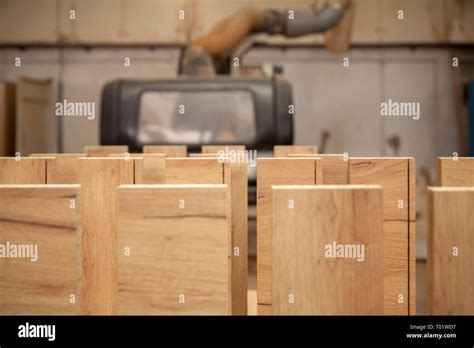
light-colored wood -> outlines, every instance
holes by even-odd
[[[267,316],[272,315],[271,309],[271,305],[263,304],[257,304],[257,314],[261,316]]]
[[[288,154],[288,157],[293,158],[322,158],[322,170],[323,184],[342,184],[344,185],[348,184],[348,173],[349,157],[343,154]]]
[[[384,254],[383,247],[383,191],[379,185],[347,186],[328,185],[310,186],[278,186],[272,186],[272,215],[273,219],[272,242],[272,313],[278,315],[383,315],[384,300],[383,267]],[[351,254],[344,254],[339,257],[330,257],[327,250],[335,245],[351,248]],[[295,205],[290,206],[290,200]]]
[[[134,184],[164,184],[166,179],[166,155],[162,154],[146,154],[142,157],[136,159],[135,163]]]
[[[231,151],[245,151],[246,149],[245,145],[203,145],[201,148],[201,153],[204,154],[216,154],[220,151],[226,152]]]
[[[143,147],[143,153],[147,153],[164,154],[168,156],[166,157],[187,157],[187,146],[183,145],[148,145]]]
[[[23,157],[19,158],[9,157],[0,157],[0,184],[46,184],[46,160],[43,158],[33,158]]]
[[[417,315],[416,296],[416,222],[410,221],[409,226],[410,231],[409,232],[409,315]]]
[[[271,292],[272,252],[271,248],[272,244],[272,226],[271,189],[271,185],[293,185],[315,184],[317,180],[316,176],[317,172],[317,168],[320,164],[319,159],[266,158],[259,158],[257,166],[257,296],[258,304],[262,304],[271,305]]]
[[[428,191],[428,257],[427,261],[428,273],[428,314],[437,315],[474,315],[474,259],[473,255],[474,245],[473,229],[474,223],[474,216],[472,207],[474,207],[474,187],[430,187]]]
[[[84,147],[84,151],[87,155],[89,157],[102,157],[107,156],[110,154],[115,154],[119,153],[124,155],[129,152],[128,146],[126,145],[89,145]]]
[[[80,314],[80,233],[79,216],[80,202],[79,185],[0,185],[0,315],[53,315]],[[30,258],[5,258],[5,248],[7,244],[14,249],[21,245],[28,248]],[[70,303],[70,295],[75,295],[76,303]],[[71,208],[71,200],[75,200],[75,207]]]
[[[318,148],[317,146],[307,145],[275,145],[273,149],[273,150],[274,157],[288,157],[289,154],[317,154],[318,152]]]
[[[460,157],[456,159],[449,157],[438,157],[438,181],[440,186],[474,186],[474,157]]]
[[[39,157],[46,158],[46,178],[47,184],[75,184],[79,183],[78,172],[78,159],[87,155],[83,153],[66,153],[60,154],[54,153],[48,154],[46,153],[42,154],[36,153],[29,156],[30,157]]]
[[[0,156],[14,156],[15,138],[15,130],[14,126],[15,120],[15,96],[16,92],[14,83],[4,82],[0,82]]]
[[[119,188],[119,265],[118,314],[231,314],[231,307],[230,206],[229,192],[226,185],[124,185]],[[179,208],[181,199],[185,208]],[[129,257],[124,253],[128,247]]]
[[[216,158],[166,158],[166,184],[222,184],[224,181],[224,173],[223,164],[218,162]]]
[[[122,184],[133,184],[134,176],[134,169],[133,162],[114,158],[79,158],[79,177],[81,186],[82,202],[82,212],[81,217],[83,233],[82,241],[83,247],[82,253],[83,285],[82,291],[83,299],[83,314],[116,314],[117,306],[116,300],[117,292],[117,254],[118,250],[117,233],[117,187]]]

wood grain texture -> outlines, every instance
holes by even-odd
[[[222,184],[224,181],[224,173],[223,164],[218,162],[216,158],[167,158],[166,163],[166,184]]]
[[[409,243],[409,315],[417,315],[416,296],[416,222],[409,221],[409,226],[410,229],[409,234],[410,238]]]
[[[54,153],[48,154],[46,153],[42,154],[36,153],[31,155],[28,157],[42,158],[46,158],[46,177],[47,184],[75,184],[79,183],[78,172],[78,159],[87,155],[83,153],[70,153],[60,154]]]
[[[81,217],[83,232],[82,244],[83,248],[82,262],[83,274],[83,314],[116,314],[117,306],[116,300],[117,290],[117,254],[118,250],[117,233],[117,187],[122,184],[133,184],[133,162],[114,158],[79,158],[79,175],[82,192],[82,213]]]
[[[342,154],[289,154],[288,157],[293,158],[297,157],[306,158],[310,157],[313,158],[322,158],[322,164],[323,184],[330,184],[328,185],[338,184],[345,185],[349,183],[348,172],[349,158]]]
[[[0,82],[0,156],[13,156],[15,148],[15,97],[16,91],[14,83],[5,82]]]
[[[438,181],[440,186],[474,186],[474,157],[459,157],[456,161],[449,157],[438,157]]]
[[[143,147],[143,153],[148,154],[154,153],[157,154],[164,154],[168,157],[187,157],[187,146],[183,145],[148,145]]]
[[[271,249],[272,243],[272,226],[271,189],[271,185],[295,185],[316,184],[317,161],[313,159],[271,158],[259,158],[257,166],[257,298],[258,304],[264,304],[271,305],[271,271],[272,253]]]
[[[201,148],[201,153],[204,154],[216,154],[220,151],[245,151],[246,149],[245,145],[203,145]]]
[[[80,202],[78,185],[0,185],[0,245],[37,245],[37,261],[32,263],[31,258],[8,258],[0,257],[0,315],[55,315],[80,314],[80,257],[81,231],[79,219]],[[76,296],[76,303],[69,303],[71,293]],[[70,208],[70,200],[75,200],[75,208]]]
[[[474,259],[473,255],[474,245],[474,236],[473,232],[474,216],[472,209],[474,205],[474,187],[430,187],[428,191],[428,234],[427,238],[428,252],[427,264],[428,292],[428,314],[435,315],[474,315]],[[458,247],[458,256],[453,256],[454,247]]]
[[[323,185],[317,186],[277,186],[272,186],[272,214],[273,220],[272,243],[272,313],[278,315],[382,315],[384,306],[383,271],[384,252],[383,247],[383,192],[381,187],[376,185],[350,186]],[[360,246],[365,252],[340,258],[329,258],[326,249],[334,243]],[[294,201],[294,208],[289,207],[289,200]],[[294,303],[289,299],[293,295]]]
[[[273,149],[273,153],[274,157],[288,157],[289,154],[317,154],[318,152],[318,148],[317,146],[307,145],[275,145]]]
[[[89,157],[102,157],[107,156],[110,154],[114,154],[119,153],[124,154],[129,152],[129,149],[127,145],[89,145],[84,147],[84,151],[87,155]]]
[[[124,185],[119,188],[119,263],[118,314],[231,314],[231,300],[230,215],[230,205],[229,192],[226,185]],[[184,209],[179,208],[179,200],[184,200]],[[130,255],[125,255],[124,249],[129,247]],[[184,295],[184,303],[180,303],[180,295]]]
[[[13,157],[0,157],[0,184],[46,184],[46,159],[34,158],[22,157],[18,160]]]

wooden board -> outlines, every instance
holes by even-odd
[[[307,145],[275,145],[273,149],[273,150],[274,157],[288,157],[289,154],[317,154],[318,152],[318,148],[317,146]]]
[[[278,315],[383,315],[384,300],[383,267],[384,256],[383,245],[383,192],[381,187],[374,185],[352,186],[323,185],[319,186],[277,186],[272,186],[272,214],[273,220],[272,243],[272,313]],[[351,248],[360,248],[357,253],[340,255],[341,257],[331,257],[333,245]],[[295,206],[288,205],[291,200]]]
[[[216,154],[220,151],[245,151],[246,149],[245,145],[203,145],[201,148],[201,153],[206,154]]]
[[[320,164],[318,159],[267,158],[259,158],[257,162],[257,298],[258,304],[264,304],[271,305],[271,296],[272,252],[271,248],[272,244],[271,205],[271,185],[295,185],[314,184],[318,182],[317,175],[317,169]]]
[[[216,158],[167,158],[166,163],[166,184],[222,184],[224,181],[224,175],[223,164],[218,162]]]
[[[0,184],[46,184],[46,159],[34,158],[22,157],[19,159],[12,157],[0,157]]]
[[[288,157],[293,158],[322,158],[322,164],[323,184],[341,184],[345,185],[348,184],[348,171],[349,159],[346,155],[342,154],[288,154]]]
[[[112,158],[79,158],[79,175],[83,205],[81,217],[82,225],[82,241],[83,247],[82,254],[83,282],[82,294],[83,298],[83,314],[116,314],[117,306],[116,300],[117,290],[117,250],[118,245],[117,238],[117,187],[122,184],[133,184],[134,176],[133,162]]]
[[[15,121],[15,96],[16,92],[14,83],[0,82],[0,156],[14,156],[15,138],[15,129],[14,125]]]
[[[78,212],[80,206],[79,185],[0,185],[0,243],[1,247],[0,258],[0,315],[53,315],[80,314],[80,228]],[[20,245],[27,246],[31,254],[23,256],[33,256],[34,263],[31,258],[5,258],[5,247],[8,243],[13,250]],[[75,303],[70,303],[71,295],[75,295]],[[75,200],[75,207],[71,208],[71,200]]]
[[[42,154],[36,153],[29,156],[30,157],[40,157],[47,158],[46,163],[46,168],[47,184],[75,184],[79,183],[78,172],[78,159],[87,155],[83,153],[68,153],[60,154],[54,153],[48,154],[46,153]]]
[[[461,157],[454,160],[450,157],[438,157],[438,181],[440,186],[474,186],[474,157]]]
[[[108,157],[120,158],[126,161],[128,160],[132,160],[134,164],[134,184],[165,184],[166,159],[166,155],[162,154],[109,154]]]
[[[124,185],[119,188],[119,245],[118,314],[231,314],[231,306],[230,209],[230,202],[227,185]],[[180,200],[184,200],[184,208],[180,208]],[[124,254],[127,247],[130,252],[129,256]]]
[[[94,145],[84,146],[84,151],[87,155],[89,157],[99,157],[108,156],[109,154],[113,154],[118,153],[125,154],[129,152],[128,146],[124,145]]]
[[[430,187],[428,191],[428,234],[427,238],[428,254],[427,262],[428,292],[428,314],[437,315],[474,315],[474,257],[473,253],[474,247],[474,239],[473,235],[474,217],[473,211],[474,203],[474,187]],[[458,256],[454,256],[454,248],[458,248]]]
[[[143,147],[143,153],[147,153],[164,154],[168,156],[166,157],[187,157],[187,146],[183,145],[148,145]]]

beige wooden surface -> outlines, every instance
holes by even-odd
[[[408,181],[409,191],[409,242],[408,240],[409,247],[408,251],[409,265],[409,315],[417,315],[416,296],[416,232],[416,162],[415,158],[410,158],[408,159],[409,183]]]
[[[148,145],[143,147],[143,153],[149,153],[164,154],[168,156],[166,157],[187,157],[187,146],[183,145]]]
[[[383,192],[381,187],[376,185],[348,186],[325,185],[315,186],[277,186],[272,186],[272,215],[273,219],[272,244],[272,313],[278,315],[382,315],[384,310],[383,271]],[[326,247],[334,243],[363,246],[364,252],[358,255],[346,255],[342,258],[328,258]],[[290,200],[294,202],[294,208],[289,207]]]
[[[122,184],[133,184],[134,176],[133,162],[114,158],[79,158],[79,177],[81,186],[82,208],[81,212],[82,230],[82,253],[83,285],[82,291],[83,299],[83,314],[115,314],[117,310],[116,298],[117,294],[117,254],[118,250],[117,235],[117,187]]]
[[[290,155],[291,154],[317,154],[318,152],[318,148],[317,146],[309,145],[275,145],[273,149],[273,153],[274,157],[286,157]]]
[[[289,153],[287,157],[294,158],[300,157],[303,158],[321,158],[322,160],[323,184],[348,184],[348,173],[349,157],[343,154],[293,154]]]
[[[117,154],[115,153],[125,154],[129,152],[128,146],[124,145],[89,145],[84,147],[84,151],[87,155],[89,157],[105,157],[109,155],[110,154]]]
[[[0,257],[0,315],[53,315],[80,314],[80,257],[81,231],[79,219],[80,202],[79,185],[0,185],[0,245],[37,245],[37,261],[32,263],[31,258],[8,258]],[[75,207],[71,208],[71,200],[75,200]],[[75,295],[75,301],[71,302],[71,295]]]
[[[474,157],[460,157],[455,160],[450,157],[438,157],[438,181],[440,186],[474,186]]]
[[[134,183],[137,184],[164,184],[166,179],[166,155],[162,154],[146,154],[141,158],[137,158],[135,162]]]
[[[224,181],[224,175],[223,164],[218,162],[215,158],[166,158],[166,184],[222,184]]]
[[[474,315],[474,259],[473,255],[474,245],[473,231],[474,221],[473,206],[474,208],[474,187],[429,187],[428,192],[428,260],[428,314],[439,315]],[[457,248],[458,256],[456,256],[453,248]]]
[[[46,159],[34,158],[22,157],[18,159],[14,157],[0,157],[0,184],[46,184]]]
[[[271,249],[272,243],[271,191],[271,185],[287,185],[296,184],[294,185],[314,184],[318,181],[317,176],[317,169],[320,164],[318,159],[267,158],[266,158],[259,158],[257,166],[257,299],[259,304],[271,305],[271,271],[272,253]]]
[[[245,151],[246,149],[245,145],[203,145],[201,148],[201,153],[206,154],[216,154],[220,151]]]
[[[231,314],[231,308],[230,207],[227,185],[124,185],[119,188],[119,243],[118,314]],[[130,254],[126,257],[125,248],[129,248]],[[180,200],[183,200],[184,208],[180,208]]]
[[[76,184],[79,182],[78,173],[78,160],[80,157],[84,157],[87,155],[84,153],[62,153],[64,154],[52,153],[51,154],[45,153],[42,154],[38,153],[33,153],[28,157],[40,157],[47,158],[46,162],[47,182],[49,184]]]

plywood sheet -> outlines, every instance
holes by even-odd
[[[118,314],[231,314],[231,293],[230,274],[231,270],[230,247],[230,202],[226,185],[158,185],[148,186],[138,185],[124,186],[119,189],[119,265]],[[129,248],[130,255],[125,254],[125,248]]]
[[[168,156],[166,157],[187,157],[187,146],[183,145],[147,145],[143,147],[143,153],[149,153],[164,154]]]
[[[80,314],[80,233],[79,212],[80,202],[79,185],[0,185],[0,315],[53,315]],[[28,251],[23,258],[11,257],[13,250],[17,250],[19,246],[25,247]],[[75,200],[75,207],[71,207],[71,200]],[[75,295],[75,302],[71,302],[71,295]],[[6,259],[6,249],[10,251]]]
[[[286,157],[290,154],[317,154],[318,150],[317,146],[307,145],[275,145],[273,150],[274,156],[275,157]]]
[[[34,158],[23,157],[19,158],[9,157],[0,157],[0,184],[46,184],[46,159]]]
[[[474,186],[474,157],[462,157],[455,160],[450,157],[439,157],[438,160],[438,178],[440,186]]]
[[[273,200],[272,209],[273,222],[272,241],[272,313],[278,315],[381,315],[383,311],[383,278],[383,196],[382,187],[373,185],[351,186],[324,185],[320,186],[277,186],[272,187]],[[342,248],[342,253],[336,255],[336,248]],[[295,206],[288,205],[291,200]]]

